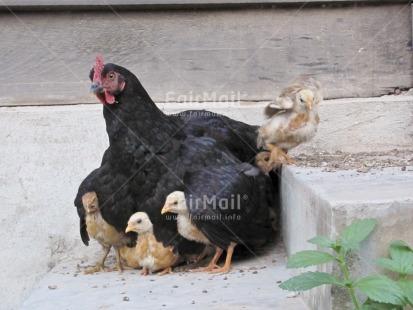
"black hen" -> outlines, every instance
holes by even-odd
[[[112,64],[106,64],[103,68],[95,67],[91,74],[93,78],[92,89],[105,106],[103,112],[110,144],[103,165],[107,164],[110,169],[108,175],[115,176],[108,178],[100,172],[99,178],[105,178],[105,187],[95,189],[99,200],[105,205],[101,209],[102,217],[119,231],[124,231],[130,216],[135,212],[142,211],[147,213],[154,225],[155,237],[166,245],[178,246],[179,253],[192,252],[194,245],[177,234],[176,223],[160,213],[166,197],[171,192],[185,189],[182,181],[186,170],[219,165],[235,164],[252,159],[255,154],[255,127],[220,116],[202,118],[173,117],[166,116],[153,102],[136,77],[125,68]]]

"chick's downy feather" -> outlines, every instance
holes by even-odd
[[[277,100],[269,104],[265,111],[266,115],[270,117],[268,121],[258,129],[257,147],[265,147],[266,144],[271,144],[287,151],[295,147],[304,142],[310,141],[316,134],[319,121],[318,110],[318,104],[322,99],[321,86],[319,82],[313,78],[304,76],[299,78],[291,85],[284,89]]]
[[[116,252],[116,258],[117,268],[119,271],[123,271],[123,265],[120,256],[120,248],[124,246],[128,243],[128,238],[124,233],[116,231],[114,227],[108,224],[101,216],[101,208],[96,192],[88,192],[81,196],[82,202],[85,212],[85,216],[84,223],[86,227],[87,234],[87,238],[91,237],[99,242],[102,246],[103,254],[96,266],[85,270],[85,273],[93,273],[99,271],[104,271],[105,269],[104,263],[111,247],[114,247]]]
[[[158,270],[164,270],[160,272],[161,275],[172,272],[172,268],[179,260],[179,255],[175,254],[172,247],[164,247],[161,242],[158,242],[153,234],[153,225],[148,216],[145,212],[137,212],[130,217],[126,231],[132,231],[138,233],[138,238],[135,251],[139,265],[144,268],[143,274],[146,275]]]

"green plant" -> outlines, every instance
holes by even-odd
[[[287,268],[298,268],[319,265],[330,262],[338,263],[342,272],[342,278],[323,272],[306,272],[287,280],[279,285],[282,289],[292,291],[304,291],[325,284],[337,285],[347,288],[356,310],[399,310],[408,305],[413,306],[413,281],[408,279],[408,275],[413,275],[413,250],[405,242],[398,240],[392,242],[389,248],[390,258],[380,258],[375,261],[380,266],[398,274],[398,281],[393,280],[384,275],[374,274],[358,280],[351,278],[346,262],[348,255],[352,252],[357,252],[360,248],[360,244],[374,229],[377,223],[375,219],[357,220],[345,228],[335,241],[325,236],[319,236],[307,241],[321,247],[332,249],[333,255],[326,252],[315,250],[302,251],[294,254],[288,259]],[[355,295],[356,289],[362,292],[367,298],[361,306]]]

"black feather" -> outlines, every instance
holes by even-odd
[[[250,178],[259,179],[263,176],[250,177],[241,172],[241,177],[234,173],[234,169],[242,169],[240,164],[252,160],[256,153],[256,128],[220,115],[208,114],[194,116],[193,111],[187,111],[176,116],[168,116],[158,109],[134,74],[124,68],[113,64],[106,64],[102,71],[102,78],[108,71],[114,71],[120,74],[126,83],[124,89],[115,95],[116,104],[105,104],[103,112],[110,144],[102,161],[102,166],[82,183],[78,195],[86,188],[95,190],[101,205],[102,217],[119,231],[124,231],[130,216],[137,211],[144,211],[148,214],[154,226],[155,237],[166,245],[172,245],[180,254],[198,252],[204,247],[184,239],[177,233],[176,220],[160,214],[167,195],[176,190],[187,190],[193,186],[198,190],[202,189],[201,178],[194,179],[195,185],[183,182],[185,173],[189,170],[199,169],[210,178],[207,188],[213,188],[216,192],[228,183],[232,184],[230,192],[246,192],[258,190],[258,183],[268,191],[272,185],[267,182],[260,183]],[[241,210],[253,216],[250,220],[254,223],[265,222],[265,214],[258,210],[249,210],[259,198],[252,195],[254,200]],[[244,239],[247,243],[259,235],[256,227],[255,235]],[[215,168],[208,172],[211,166],[228,166],[222,171]],[[84,215],[75,201],[81,221]],[[235,183],[230,180],[229,175],[235,177]],[[217,184],[211,184],[212,180],[216,180]],[[227,243],[226,238],[219,243]],[[222,195],[228,195],[227,191]]]
[[[251,175],[250,171],[256,168],[246,163],[220,166],[214,166],[190,172],[185,175],[184,182],[186,186],[185,195],[192,221],[205,235],[213,244],[221,248],[225,249],[233,242],[249,247],[253,247],[265,244],[271,235],[271,224],[269,220],[269,208],[273,207],[274,202],[270,178],[262,173]]]

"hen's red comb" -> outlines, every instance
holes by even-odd
[[[101,80],[101,73],[103,69],[104,64],[103,63],[103,57],[99,55],[96,58],[95,64],[94,67],[94,71],[93,82],[98,81],[100,82]]]

